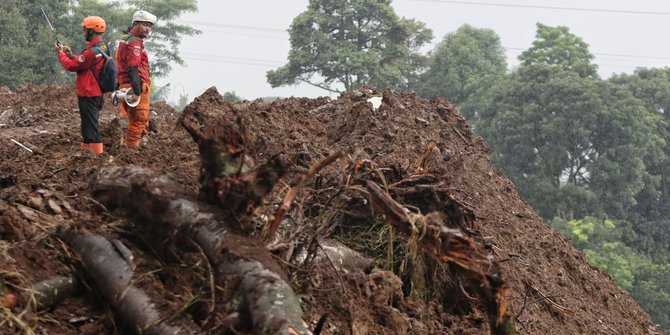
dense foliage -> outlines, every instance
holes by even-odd
[[[469,119],[475,118],[470,108],[463,108],[465,103],[480,89],[490,87],[494,82],[505,74],[507,65],[499,37],[493,30],[476,28],[466,24],[453,33],[447,34],[444,38],[435,48],[430,57],[429,69],[423,75],[423,81],[419,92],[422,96],[427,97],[438,95],[446,98],[453,103],[460,105],[462,113]]]
[[[163,77],[168,74],[173,63],[182,64],[178,49],[182,37],[199,33],[195,29],[174,22],[181,14],[198,10],[196,0],[120,0],[116,1],[84,0],[75,1],[63,0],[3,0],[0,4],[0,66],[0,84],[12,87],[25,83],[60,83],[72,81],[74,76],[66,74],[58,61],[54,47],[56,38],[72,48],[75,53],[79,53],[85,46],[86,42],[82,34],[80,23],[85,16],[94,15],[103,17],[107,24],[107,33],[103,36],[113,49],[118,38],[131,23],[132,13],[138,9],[144,9],[157,15],[158,21],[146,43],[148,49],[151,53],[152,76]],[[51,31],[39,7],[43,7],[57,33]]]
[[[621,287],[627,290],[654,319],[666,329],[670,329],[670,289],[667,278],[670,261],[670,87],[670,69],[638,69],[633,75],[619,75],[607,80],[600,79],[587,44],[564,27],[551,27],[539,24],[537,38],[532,47],[519,57],[523,63],[512,72],[501,76],[486,89],[474,93],[464,104],[474,110],[474,127],[485,139],[491,150],[492,161],[515,183],[519,191],[554,228],[572,239],[576,247],[583,250],[592,263],[608,271]]]
[[[376,88],[407,88],[416,82],[417,73],[425,64],[425,59],[418,54],[417,50],[424,44],[432,39],[432,32],[418,21],[399,18],[395,13],[389,0],[310,0],[307,10],[296,17],[289,30],[291,47],[287,64],[275,70],[268,71],[267,78],[272,87],[297,84],[305,82],[330,91],[350,90],[366,85]]]
[[[611,220],[586,217],[579,220],[567,220],[556,218],[551,221],[551,226],[565,236],[571,239],[574,245],[585,252],[587,259],[593,264],[607,271],[620,287],[628,291],[653,318],[657,322],[667,328],[670,323],[670,264],[656,262],[650,256],[635,249],[623,242],[631,232],[629,226],[619,225]]]

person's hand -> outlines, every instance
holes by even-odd
[[[62,51],[62,46],[63,48],[62,44],[61,44],[58,42],[56,42],[55,45],[56,50],[58,51]]]
[[[129,99],[129,103],[132,104],[133,104],[138,101],[141,97],[141,96],[134,93],[134,89],[133,91],[132,89],[128,91],[127,95]]]
[[[66,46],[61,46],[61,49],[68,58],[72,59],[73,57],[73,55],[70,47]]]

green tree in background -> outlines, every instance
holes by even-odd
[[[163,86],[158,86],[153,84],[154,82],[155,84],[155,78],[153,75],[151,78],[152,83],[151,87],[150,88],[150,99],[151,103],[154,103],[160,101],[166,101],[169,95],[171,88],[170,90],[170,85],[169,83]]]
[[[592,76],[597,77],[597,65],[591,63],[594,57],[588,49],[588,44],[579,37],[569,32],[568,27],[561,26],[553,27],[538,23],[536,37],[531,48],[523,52],[519,58],[523,65],[540,64],[551,64],[558,65],[567,70],[573,71],[584,77]]]
[[[655,188],[657,181],[647,169],[646,161],[663,154],[664,141],[657,131],[660,117],[646,108],[643,102],[631,94],[629,90],[600,79],[595,73],[596,67],[591,62],[593,57],[582,39],[570,33],[566,27],[555,28],[538,24],[537,37],[531,48],[519,57],[523,64],[513,73],[487,91],[485,97],[479,97],[477,127],[493,150],[492,159],[516,184],[519,190],[545,219],[549,220],[556,216],[564,218],[577,218],[589,215],[606,215],[619,219],[628,219],[629,210],[636,205],[636,198],[646,187]]]
[[[423,83],[419,93],[427,98],[437,95],[446,98],[451,102],[462,106],[461,110],[468,119],[472,119],[474,115],[473,109],[465,108],[462,104],[468,100],[474,92],[481,88],[490,88],[494,81],[499,79],[505,74],[507,66],[504,53],[499,37],[493,30],[476,28],[466,24],[462,26],[455,32],[446,35],[442,41],[437,45],[431,56],[429,68],[423,76]]]
[[[180,93],[178,101],[176,103],[172,104],[172,107],[178,112],[182,112],[188,104],[189,100],[188,96],[185,92],[181,92],[183,93]]]
[[[655,262],[649,257],[622,242],[630,231],[631,227],[608,220],[603,220],[592,217],[586,217],[579,220],[565,220],[558,218],[553,219],[550,224],[553,228],[563,235],[571,239],[575,246],[584,252],[589,262],[607,271],[619,286],[628,291],[631,295],[650,315],[654,321],[660,324],[666,329],[670,329],[670,264]]]
[[[234,103],[238,103],[243,101],[244,99],[238,96],[235,92],[236,91],[226,91],[223,95],[223,97],[224,99]]]
[[[670,330],[670,264],[656,264],[648,262],[642,262],[638,268],[633,286],[630,292],[634,299],[651,315],[653,320],[658,323],[666,330]]]
[[[406,47],[408,48],[409,54],[406,65],[401,67],[402,76],[404,80],[402,84],[397,85],[396,88],[406,91],[415,91],[419,89],[422,81],[421,77],[424,72],[429,66],[429,57],[421,53],[420,50],[423,46],[429,43],[433,38],[432,30],[426,27],[425,23],[412,19],[402,19],[401,22],[409,37],[405,40]]]
[[[304,82],[337,93],[342,86],[346,90],[352,90],[364,84],[379,89],[387,87],[398,88],[408,85],[408,79],[403,76],[415,72],[414,67],[420,67],[422,63],[414,61],[418,58],[413,53],[432,36],[424,25],[415,21],[398,18],[388,0],[310,0],[307,10],[294,19],[289,30],[291,47],[287,64],[275,70],[268,71],[267,78],[272,87],[297,84]]]
[[[83,18],[90,15],[102,16],[107,22],[107,33],[103,36],[114,50],[116,41],[121,34],[129,25],[134,11],[141,8],[157,15],[159,19],[146,43],[151,56],[152,75],[158,77],[167,76],[173,63],[184,64],[177,50],[183,36],[196,34],[198,31],[188,26],[177,24],[173,21],[184,13],[197,11],[196,0],[138,0],[116,1],[84,0],[77,1],[57,0],[50,1],[42,0],[5,0],[0,3],[0,42],[0,84],[14,87],[23,83],[35,83],[44,84],[70,82],[75,79],[63,71],[54,50],[55,37],[43,16],[39,6],[43,7],[63,43],[72,47],[75,52],[80,52],[85,45],[81,30],[80,23]]]
[[[670,257],[666,254],[670,253],[670,68],[665,68],[638,68],[634,73],[629,75],[625,74],[613,76],[609,81],[630,91],[637,98],[643,101],[648,111],[652,114],[659,116],[654,133],[658,134],[663,146],[662,150],[645,157],[645,164],[650,174],[650,181],[646,183],[647,187],[636,196],[636,204],[631,214],[631,219],[636,222],[635,228],[640,237],[634,247],[655,254],[657,259],[663,259],[670,263]],[[659,255],[658,250],[666,250],[665,255]]]
[[[609,82],[600,82],[598,95],[603,103],[603,109],[598,121],[598,127],[594,128],[592,144],[596,154],[590,169],[589,188],[595,192],[599,200],[600,206],[607,215],[619,219],[631,219],[630,212],[638,202],[637,199],[643,191],[657,189],[659,180],[649,168],[648,164],[662,158],[665,142],[658,130],[658,125],[662,123],[662,118],[656,113],[649,111],[641,100],[636,98],[627,90],[613,85]]]
[[[595,112],[599,110],[600,103],[595,93],[597,82],[579,77],[576,73],[564,70],[556,66],[539,64],[530,66],[523,66],[489,90],[487,105],[480,110],[477,127],[491,149],[491,159],[516,185],[519,191],[546,220],[555,216],[568,217],[581,217],[596,210],[596,195],[584,187],[587,182],[586,164],[591,150],[590,140],[592,131],[586,125],[594,126],[598,118]],[[574,203],[565,203],[568,198]],[[570,205],[581,204],[578,208]]]
[[[489,90],[488,104],[480,112],[480,121],[477,126],[491,148],[492,159],[517,186],[520,192],[547,221],[553,217],[572,218],[606,214],[618,218],[625,218],[626,211],[635,205],[635,196],[643,189],[648,178],[643,158],[658,150],[661,143],[654,131],[656,118],[645,109],[642,103],[628,92],[593,77],[582,77],[577,73],[556,65],[536,64],[522,67]]]
[[[13,88],[22,83],[39,83],[48,84],[67,81],[67,78],[61,70],[61,66],[56,57],[56,53],[54,49],[55,37],[48,25],[40,9],[41,4],[45,11],[55,13],[65,13],[69,7],[69,0],[40,1],[30,0],[2,0],[0,5],[0,84]],[[51,17],[52,22],[59,31],[63,30],[65,22]]]

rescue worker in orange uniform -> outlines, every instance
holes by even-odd
[[[128,115],[128,128],[123,140],[127,147],[139,147],[144,133],[148,125],[150,109],[150,74],[148,54],[144,48],[143,41],[150,34],[152,27],[156,21],[156,16],[148,12],[140,10],[134,13],[132,20],[132,26],[125,32],[117,48],[116,59],[118,70],[118,81],[119,88],[131,88],[134,96],[133,103],[138,96],[141,102],[135,107],[130,107],[124,101],[121,106],[121,117]]]
[[[73,54],[71,48],[56,42],[56,48],[61,64],[65,70],[77,73],[76,90],[81,121],[80,127],[83,140],[80,146],[98,155],[103,154],[104,148],[99,130],[99,116],[104,103],[103,94],[98,83],[98,79],[104,64],[105,59],[101,52],[109,53],[107,45],[100,36],[106,31],[106,22],[98,16],[88,16],[81,23],[87,43],[86,48],[78,55]]]

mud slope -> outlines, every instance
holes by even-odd
[[[485,247],[493,261],[499,263],[509,288],[507,299],[519,334],[658,334],[646,313],[604,272],[588,264],[583,254],[572,247],[571,243],[552,231],[517,193],[513,184],[490,164],[482,138],[473,134],[453,104],[441,99],[426,100],[409,93],[361,89],[333,99],[287,98],[268,103],[260,100],[234,105],[225,102],[215,89],[210,89],[188,106],[216,118],[234,120],[240,116],[255,150],[251,154],[257,163],[279,154],[290,162],[286,183],[303,170],[339,149],[348,157],[325,168],[317,179],[308,181],[305,189],[319,189],[342,178],[348,163],[364,160],[401,177],[423,169],[441,178],[449,187],[456,200],[474,214],[463,229]],[[174,179],[196,193],[199,168],[198,146],[178,123],[179,114],[163,103],[154,105],[154,118],[146,146],[136,151],[119,145],[124,121],[116,118],[113,106],[108,101],[100,119],[107,152],[98,158],[79,149],[79,121],[75,96],[70,88],[55,86],[25,86],[12,93],[4,87],[0,96],[0,285],[0,294],[14,293],[57,274],[68,274],[77,270],[77,263],[54,233],[58,227],[77,226],[123,242],[135,253],[138,271],[146,274],[141,285],[155,287],[152,295],[159,308],[175,318],[191,320],[205,332],[227,333],[213,324],[221,324],[235,308],[219,295],[213,304],[209,299],[210,280],[201,253],[195,250],[177,260],[157,258],[147,244],[132,232],[133,214],[106,208],[89,194],[89,180],[102,165],[137,165],[169,173]],[[388,271],[363,269],[336,274],[328,265],[314,265],[306,279],[293,265],[284,264],[302,301],[306,319],[314,322],[325,313],[330,313],[323,334],[488,334],[486,317],[475,301],[454,309],[448,301],[427,301],[403,294],[401,278]],[[0,334],[17,334],[28,328],[36,333],[63,334],[103,334],[128,333],[94,292],[84,289],[81,293],[39,314],[24,306],[1,310]],[[355,240],[356,228],[340,221],[330,236],[372,258],[375,254]],[[280,186],[257,215],[270,214],[286,190]],[[375,109],[368,99],[383,96],[381,106]],[[221,315],[211,321],[203,316],[205,312]],[[13,139],[32,149],[33,154],[13,143]],[[417,163],[429,149],[426,164]],[[373,259],[379,269],[385,260]],[[299,202],[309,203],[304,195]],[[310,217],[306,208],[303,219]]]

